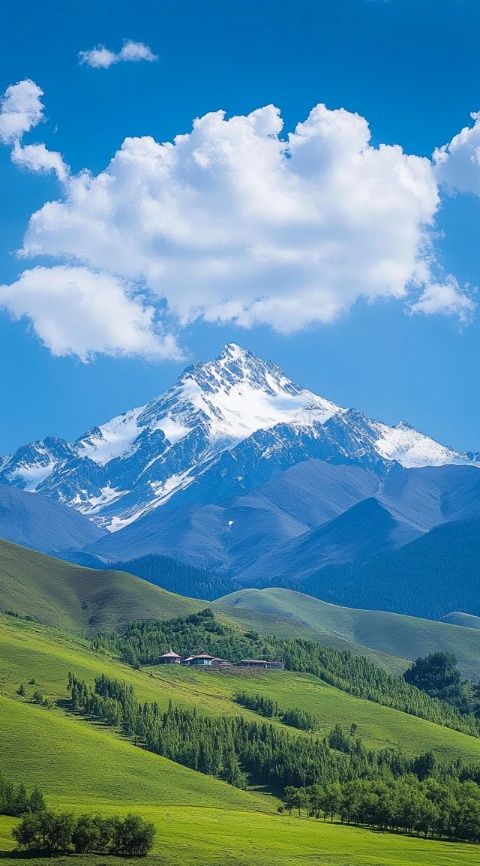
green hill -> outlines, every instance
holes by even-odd
[[[295,706],[316,714],[319,719],[320,731],[326,733],[337,723],[348,726],[354,722],[358,725],[363,739],[374,748],[397,744],[408,754],[416,754],[432,748],[439,756],[456,755],[470,762],[480,762],[480,739],[441,726],[425,720],[346,693],[310,675],[286,671],[249,674],[236,668],[231,672],[166,666],[148,667],[137,671],[110,656],[94,652],[86,641],[34,623],[23,622],[9,616],[0,616],[0,656],[2,660],[0,687],[3,697],[30,709],[29,699],[36,688],[40,688],[44,696],[54,701],[65,699],[68,671],[90,683],[101,673],[130,683],[141,700],[155,701],[165,710],[170,701],[179,706],[191,709],[200,707],[203,714],[220,715],[244,715],[252,720],[258,718],[254,713],[238,706],[231,698],[239,689],[263,694],[276,700],[281,708]],[[12,765],[20,763],[28,768],[28,754],[12,754]],[[19,700],[15,690],[24,682],[27,692],[25,701]],[[35,684],[27,685],[33,677]]]
[[[0,603],[3,610],[13,610],[22,615],[32,615],[42,622],[76,633],[91,633],[116,629],[134,618],[166,618],[183,615],[199,609],[201,603],[171,593],[138,578],[120,571],[98,570],[80,567],[4,541],[0,541]]]
[[[276,814],[277,800],[261,792],[239,790],[134,746],[115,731],[72,715],[63,706],[68,670],[90,682],[101,672],[131,683],[139,696],[167,707],[168,701],[212,715],[243,714],[248,718],[256,717],[231,700],[237,688],[274,697],[281,707],[296,705],[317,713],[325,732],[338,722],[346,726],[355,721],[363,738],[374,748],[398,744],[412,755],[430,747],[440,758],[461,757],[468,761],[480,761],[480,740],[347,694],[306,675],[272,672],[261,674],[230,673],[173,668],[134,670],[107,656],[93,652],[87,641],[32,622],[25,622],[10,616],[0,616],[0,725],[2,748],[2,770],[7,776],[41,786],[51,807],[119,815],[133,810],[154,821],[157,828],[156,847],[144,866],[195,866],[222,866],[228,862],[246,866],[282,866],[347,863],[351,866],[406,866],[411,863],[427,866],[474,866],[479,848],[389,835]],[[9,834],[14,819],[0,818],[0,862],[7,862],[12,843]],[[45,697],[61,702],[50,709],[31,704],[31,695],[37,687]],[[100,858],[74,858],[80,866],[93,866]],[[20,682],[25,683],[26,695],[22,698],[16,694]],[[33,866],[50,862],[38,858],[27,861]],[[124,862],[108,858],[112,866]]]
[[[443,650],[455,653],[466,676],[479,677],[480,630],[377,611],[366,611],[340,607],[286,589],[241,590],[211,603],[216,612],[239,625],[282,636],[310,638],[340,648],[371,656],[382,665],[394,671],[402,671],[407,665],[408,660],[435,650]],[[3,610],[12,610],[69,632],[86,635],[118,629],[133,619],[167,619],[197,611],[204,606],[203,602],[174,594],[126,572],[81,567],[0,540],[0,603]]]
[[[386,612],[355,609],[337,606],[291,590],[275,588],[262,590],[254,589],[242,590],[221,598],[211,605],[215,611],[223,613],[246,628],[253,628],[263,633],[289,637],[307,637],[320,642],[366,655],[374,655],[387,667],[398,670],[407,667],[407,661],[434,651],[446,651],[455,655],[465,676],[475,679],[480,677],[480,631],[472,628]]]
[[[442,618],[442,622],[459,626],[463,626],[469,628],[480,629],[480,617],[459,611],[455,611],[449,614],[448,614]]]

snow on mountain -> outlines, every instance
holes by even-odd
[[[10,486],[0,486],[0,538],[46,553],[57,555],[63,555],[74,549],[84,548],[93,544],[103,536],[102,530],[75,510],[40,494],[35,494]]]
[[[464,464],[471,461],[464,455],[460,455],[451,449],[438,443],[434,440],[416,430],[405,421],[401,422],[392,428],[378,422],[373,425],[379,434],[376,444],[377,451],[384,459],[398,462],[406,468],[419,468],[427,466],[439,466],[447,464]]]
[[[461,455],[437,443],[402,422],[394,428],[371,420],[354,410],[346,410],[292,382],[279,367],[230,342],[215,360],[188,367],[172,387],[144,406],[135,408],[89,431],[71,444],[53,437],[27,445],[0,463],[0,482],[50,496],[81,511],[100,525],[115,532],[153,509],[165,505],[218,501],[254,488],[295,463],[314,458],[386,471],[396,461],[405,467],[437,466],[450,463],[475,464],[474,456]]]

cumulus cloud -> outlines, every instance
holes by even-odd
[[[436,176],[439,182],[452,192],[471,193],[480,196],[480,113],[471,113],[473,125],[462,129],[449,143],[435,150],[434,157]]]
[[[9,86],[0,102],[0,142],[12,146],[11,157],[13,162],[35,172],[44,172],[54,171],[61,182],[68,176],[68,168],[65,164],[60,153],[48,150],[44,144],[34,144],[23,146],[21,142],[24,135],[44,120],[44,107],[41,99],[43,92],[37,84],[28,78],[13,85]]]
[[[13,143],[21,139],[23,135],[43,120],[43,105],[41,99],[43,92],[37,84],[28,78],[13,85],[9,86],[0,102],[0,141],[5,144]]]
[[[158,58],[145,43],[129,40],[125,40],[120,51],[116,53],[102,45],[97,46],[92,49],[80,51],[79,56],[80,63],[95,68],[100,68],[105,69],[119,62],[137,62],[142,61],[153,62]]]
[[[23,146],[17,141],[12,150],[11,157],[12,161],[16,164],[26,168],[31,171],[43,173],[47,172],[54,171],[60,181],[64,181],[68,174],[68,167],[66,166],[60,153],[55,151],[48,150],[44,144],[36,144]]]
[[[121,281],[109,274],[92,272],[89,268],[56,266],[51,268],[37,267],[24,271],[12,285],[0,285],[0,307],[4,308],[15,318],[28,317],[36,334],[55,356],[75,355],[85,362],[98,353],[115,356],[138,356],[160,359],[182,356],[172,335],[161,335],[154,324],[154,310],[129,292]]]
[[[278,109],[270,104],[245,116],[228,117],[218,110],[195,120],[191,131],[162,144],[149,137],[127,138],[104,170],[95,175],[87,170],[71,176],[60,155],[37,146],[13,145],[13,160],[35,171],[54,170],[62,182],[62,195],[31,215],[20,254],[24,258],[46,256],[55,266],[26,270],[14,285],[1,287],[0,301],[16,316],[28,316],[41,339],[57,354],[73,353],[86,360],[97,352],[165,357],[179,354],[175,339],[167,339],[168,323],[181,327],[200,319],[249,327],[264,323],[284,333],[335,320],[360,300],[400,299],[412,313],[453,315],[464,321],[474,312],[473,300],[452,277],[443,275],[435,262],[434,223],[439,203],[439,170],[455,149],[453,142],[432,159],[406,154],[400,146],[372,145],[368,122],[360,115],[320,104],[287,135]],[[76,333],[77,312],[82,335]]]
[[[459,286],[457,281],[453,275],[449,275],[443,283],[433,282],[427,285],[419,299],[410,306],[412,312],[428,315],[442,314],[456,316],[462,324],[469,320],[475,309],[475,305],[473,301]]]
[[[288,136],[282,136],[280,111],[272,105],[228,120],[220,110],[195,120],[192,131],[162,145],[149,137],[127,138],[106,169],[95,176],[86,172],[70,180],[64,199],[49,203],[32,216],[24,239],[23,256],[42,255],[72,259],[95,269],[114,270],[125,279],[141,279],[185,325],[200,316],[210,321],[233,321],[245,326],[266,322],[284,333],[317,322],[331,322],[360,298],[406,298],[410,282],[420,279],[422,287],[430,280],[423,261],[439,199],[430,160],[405,154],[399,146],[371,146],[367,121],[359,115],[318,105]]]

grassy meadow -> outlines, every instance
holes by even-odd
[[[478,618],[460,614],[447,622],[442,622],[382,611],[354,609],[328,603],[316,598],[288,589],[242,589],[215,601],[211,605],[217,615],[223,613],[243,628],[253,628],[264,634],[275,634],[282,637],[301,637],[367,656],[393,672],[403,672],[411,660],[438,650],[454,654],[465,676],[474,679],[480,677],[480,633],[477,623]]]
[[[0,615],[0,725],[2,744],[1,768],[6,776],[42,788],[50,807],[79,813],[125,814],[132,810],[153,821],[157,829],[155,846],[144,866],[300,866],[409,866],[416,863],[420,866],[472,866],[478,862],[478,847],[375,832],[277,813],[278,800],[270,793],[259,790],[242,791],[133,745],[114,730],[70,714],[64,704],[68,671],[91,682],[100,672],[130,682],[139,698],[155,700],[165,708],[169,701],[213,715],[241,714],[256,719],[255,714],[238,706],[231,698],[238,689],[273,697],[282,709],[295,705],[319,716],[321,733],[337,724],[357,723],[361,737],[374,748],[396,743],[411,755],[430,748],[442,757],[458,755],[470,761],[480,761],[480,740],[343,693],[312,676],[284,672],[232,673],[165,667],[134,670],[109,656],[94,653],[86,640],[48,627]],[[0,817],[0,863],[17,859],[10,834],[15,819]],[[79,866],[99,866],[106,858],[73,856],[54,860],[59,865],[73,862]],[[52,709],[34,705],[30,700],[35,689],[55,703]],[[51,863],[52,859],[28,858],[30,866]],[[20,683],[25,684],[26,697],[16,695]],[[127,861],[108,857],[111,866]]]

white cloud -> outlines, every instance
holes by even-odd
[[[37,267],[27,270],[11,285],[0,285],[0,307],[4,308],[15,318],[28,317],[39,339],[57,356],[75,355],[85,362],[98,353],[116,356],[140,356],[154,359],[179,358],[181,354],[173,337],[159,332],[154,323],[154,309],[132,295],[121,281],[109,274],[95,273],[88,269],[79,267],[57,266],[51,268]]]
[[[480,196],[480,113],[472,113],[473,126],[464,128],[447,144],[435,150],[434,155],[436,174],[439,182],[452,192],[471,193]]]
[[[0,101],[0,142],[12,146],[11,157],[13,162],[35,172],[48,172],[53,170],[61,182],[68,176],[68,168],[65,164],[60,153],[48,150],[44,144],[34,144],[22,146],[21,141],[24,135],[44,120],[44,107],[41,99],[43,92],[37,84],[28,78],[8,87]]]
[[[43,143],[23,146],[17,141],[12,149],[11,158],[14,163],[35,172],[46,173],[44,172],[54,171],[60,181],[64,181],[68,174],[68,167],[66,166],[60,153],[48,150]]]
[[[6,144],[16,142],[27,132],[43,120],[43,106],[41,100],[43,92],[37,84],[28,78],[13,85],[9,86],[0,102],[0,141]]]
[[[55,265],[26,271],[13,286],[2,286],[0,298],[14,316],[29,315],[40,338],[57,354],[74,353],[85,359],[98,352],[162,357],[179,353],[173,338],[169,340],[154,319],[184,326],[200,318],[212,322],[232,322],[247,327],[264,323],[283,333],[334,320],[360,300],[399,299],[414,313],[454,315],[464,322],[473,312],[474,302],[452,277],[443,277],[434,259],[434,222],[440,199],[438,175],[442,159],[450,159],[455,146],[435,153],[435,160],[406,154],[400,146],[371,146],[367,120],[343,109],[331,110],[320,104],[286,136],[279,110],[271,105],[229,120],[221,110],[196,119],[191,131],[163,144],[150,137],[127,138],[104,171],[96,175],[86,170],[71,177],[60,155],[40,146],[14,143],[12,159],[34,171],[55,170],[62,183],[62,197],[46,204],[30,217],[21,253],[24,258],[47,256]],[[82,334],[77,334],[70,316],[78,311]]]
[[[418,300],[412,304],[410,308],[412,312],[421,313],[428,315],[442,314],[455,316],[463,323],[467,322],[473,313],[475,308],[474,302],[465,292],[461,291],[457,281],[454,276],[450,275],[443,283],[432,283],[427,286]]]
[[[406,298],[413,280],[423,289],[432,280],[425,264],[431,229],[439,198],[430,160],[405,154],[399,146],[371,147],[367,120],[342,109],[331,111],[321,104],[288,136],[281,136],[282,119],[273,105],[227,120],[221,111],[196,119],[191,133],[177,136],[173,143],[159,144],[150,137],[127,138],[106,169],[95,177],[87,172],[69,180],[64,200],[48,203],[30,219],[22,255],[45,255],[76,260],[93,269],[113,270],[127,280],[142,280],[184,325],[200,316],[210,321],[234,321],[247,327],[264,322],[285,333],[318,322],[330,322],[360,299]]]
[[[119,55],[119,59],[122,61],[132,62],[145,61],[152,62],[158,59],[157,55],[154,54],[148,46],[141,42],[136,42],[132,40],[125,40]]]
[[[116,52],[112,51],[101,45],[89,50],[84,50],[79,52],[80,63],[95,68],[108,68],[114,64],[121,62],[135,62],[144,61],[153,62],[158,58],[145,43],[129,40],[125,40],[120,51]]]

